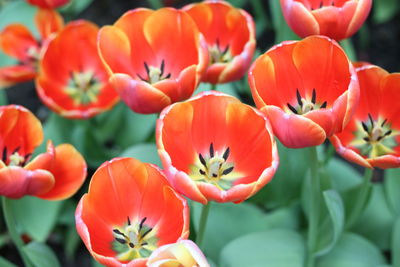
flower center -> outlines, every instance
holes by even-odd
[[[128,216],[127,225],[121,228],[114,228],[113,230],[114,240],[112,246],[114,251],[118,253],[117,258],[122,261],[130,261],[134,259],[141,258],[146,258],[157,248],[156,244],[158,240],[154,233],[153,229],[145,224],[147,219],[145,216],[139,223],[139,220],[136,224],[132,224]]]
[[[4,147],[1,160],[8,166],[18,166],[22,167],[25,166],[31,155],[32,154],[23,155],[17,152],[20,150],[20,147],[17,147],[9,156],[8,153],[7,147]]]
[[[73,71],[70,76],[71,76],[65,91],[73,100],[75,105],[87,105],[93,102],[97,101],[98,94],[100,93],[103,84],[95,78],[93,71],[77,72]]]
[[[170,78],[171,77],[171,73],[169,73],[164,76],[165,64],[164,60],[162,60],[161,65],[158,69],[158,67],[148,66],[149,65],[145,62],[144,61],[144,66],[146,71],[147,77],[147,79],[146,79],[142,77],[138,74],[137,75],[141,80],[147,82],[151,84],[157,83],[159,81]]]
[[[222,190],[226,190],[232,187],[232,181],[237,178],[234,174],[234,164],[231,162],[227,162],[230,154],[230,147],[226,148],[222,154],[214,150],[213,142],[211,143],[209,149],[209,155],[198,154],[198,160],[197,164],[191,166],[191,178],[196,181],[202,181],[214,184],[216,186]]]
[[[289,104],[291,103],[287,103],[288,108],[294,113],[300,115],[306,114],[308,112],[313,110],[318,109],[326,108],[327,104],[327,101],[325,101],[321,104],[317,103],[316,94],[316,92],[315,87],[312,92],[312,96],[311,99],[303,98],[300,93],[298,89],[296,89],[296,95],[297,103],[294,105]]]
[[[229,49],[229,45],[227,45],[223,50],[220,46],[219,41],[217,38],[215,45],[214,45],[211,47],[209,47],[210,61],[211,64],[218,63],[226,63],[232,60],[232,56]]]
[[[394,153],[393,149],[397,144],[395,138],[399,133],[399,132],[392,130],[389,124],[386,119],[382,119],[374,120],[370,114],[368,114],[368,120],[359,124],[359,130],[355,133],[356,139],[352,143],[355,147],[359,148],[361,153],[366,156],[373,158],[392,153]]]
[[[322,9],[320,8],[332,6],[338,7],[341,7],[349,0],[345,1],[329,0],[296,0],[297,2],[301,2],[307,8],[312,11],[313,10]]]

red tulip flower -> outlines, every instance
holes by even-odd
[[[0,34],[0,48],[5,54],[18,60],[18,64],[13,66],[0,67],[0,86],[3,87],[10,86],[16,83],[32,80],[36,77],[37,72],[38,62],[41,58],[49,38],[55,33],[59,31],[64,25],[63,19],[56,11],[45,9],[39,9],[35,17],[36,26],[40,34],[40,40],[37,40],[32,34],[27,27],[21,24],[13,24],[6,26]]]
[[[165,245],[159,248],[152,253],[148,260],[147,265],[149,267],[191,267],[195,266],[200,267],[210,267],[210,266],[202,252],[195,243],[190,240],[182,240],[176,243]]]
[[[230,82],[241,79],[245,74],[250,66],[254,53],[256,44],[255,35],[255,26],[252,17],[244,10],[235,8],[225,1],[206,1],[189,5],[183,8],[194,20],[207,41],[209,53],[209,65],[202,81],[214,84]]]
[[[357,73],[360,83],[360,104],[355,114],[350,122],[342,132],[333,136],[331,140],[336,149],[339,154],[348,160],[366,167],[392,168],[396,168],[400,167],[400,108],[399,104],[400,98],[400,73],[396,73],[390,74],[384,70],[377,66],[366,64],[358,64]]]
[[[143,163],[131,158],[118,158],[102,164],[93,176],[89,188],[89,192],[83,196],[77,208],[75,216],[77,230],[93,257],[102,264],[108,266],[124,266],[145,267],[147,259],[154,250],[164,245],[174,243],[187,238],[189,233],[189,212],[186,200],[171,188],[163,173],[154,165]]]
[[[372,0],[280,0],[281,6],[285,19],[292,30],[298,35],[303,38],[312,35],[325,35],[338,41],[352,36],[362,25],[366,19],[371,9]]]
[[[206,44],[191,17],[183,11],[176,10],[172,8],[163,8],[156,11],[139,8],[127,12],[112,26],[103,27],[100,31],[98,44],[99,52],[111,75],[110,81],[119,93],[123,101],[134,111],[140,113],[156,113],[172,103],[186,99],[190,97],[199,83],[208,61]]]
[[[80,20],[69,23],[55,38],[51,40],[40,62],[40,71],[36,81],[36,88],[39,96],[44,103],[54,111],[67,118],[88,118],[111,108],[119,99],[118,95],[108,82],[108,74],[101,62],[97,52],[97,35],[99,30],[97,26],[87,21]]]
[[[27,0],[27,1],[29,4],[37,6],[41,8],[48,8],[52,9],[53,8],[57,8],[66,4],[71,1],[69,0]]]
[[[213,91],[203,93],[185,102],[175,104],[163,110],[157,124],[156,135],[158,150],[160,156],[168,178],[175,189],[191,199],[205,204],[210,200],[220,202],[232,202],[239,203],[252,196],[271,180],[278,166],[279,159],[276,146],[268,120],[259,112],[255,109],[242,103],[236,98]]]
[[[47,152],[40,154],[32,160],[30,159],[35,148],[41,144],[43,140],[43,135],[41,123],[31,112],[21,106],[9,105],[10,106],[0,106],[0,195],[12,198],[20,198],[26,195],[32,195],[43,199],[52,200],[58,200],[67,198],[74,194],[80,187],[86,178],[86,164],[83,158],[75,148],[68,144],[64,144],[54,147],[50,140],[47,145]]]
[[[267,115],[270,120],[275,136],[286,146],[292,148],[299,148],[318,145],[323,143],[325,139],[342,130],[349,121],[357,106],[359,94],[359,85],[354,68],[343,51],[337,43],[326,37],[320,36],[313,36],[300,41],[287,41],[273,47],[255,61],[249,71],[249,82],[254,100],[258,108]]]

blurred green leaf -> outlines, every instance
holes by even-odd
[[[60,264],[54,252],[46,245],[42,243],[36,242],[34,241],[25,246],[24,247],[23,249],[27,256],[36,267],[56,267],[60,266]]]
[[[230,203],[212,203],[211,206],[207,222],[206,230],[204,234],[203,245],[203,253],[215,261],[219,260],[219,254],[222,248],[230,241],[238,237],[252,232],[261,231],[268,229],[267,216],[259,209],[254,206],[247,203],[236,204]],[[191,213],[195,229],[198,230],[201,210],[202,205],[196,202],[191,202]]]
[[[44,200],[34,197],[27,196],[18,200],[11,200],[11,206],[14,212],[16,221],[18,222],[22,229],[21,233],[25,233],[35,240],[41,242],[45,241],[54,227],[56,223],[58,214],[63,203],[62,201],[48,201]]]
[[[395,266],[400,266],[400,217],[398,217],[395,222],[394,225],[393,230],[391,247],[392,257],[392,264]]]
[[[247,2],[247,0],[228,0],[228,2],[230,2],[233,6],[238,7],[243,7]]]
[[[345,213],[343,203],[340,195],[336,191],[332,190],[328,190],[323,192],[324,201],[328,211],[329,216],[326,219],[320,231],[322,234],[319,239],[320,241],[318,245],[320,249],[316,254],[319,256],[324,255],[330,251],[335,245],[339,239],[343,231],[344,223],[344,215]]]
[[[279,0],[269,0],[270,7],[272,18],[272,23],[274,27],[275,31],[275,43],[279,43],[286,40],[298,40],[299,38],[290,28],[287,24],[282,13]]]
[[[385,171],[384,187],[385,191],[385,192],[389,207],[393,212],[394,214],[399,215],[400,215],[400,193],[399,195],[400,189],[400,169],[389,169]]]
[[[1,256],[0,257],[0,266],[3,267],[16,267],[18,266],[14,264]]]
[[[23,24],[28,27],[33,34],[37,35],[38,32],[34,23],[34,17],[37,9],[31,5],[27,4],[27,2],[23,0],[14,0],[7,3],[0,11],[0,31],[9,24],[14,23],[19,23]]]
[[[5,90],[4,90],[0,88],[0,106],[3,105],[7,105],[7,96]]]
[[[271,209],[278,207],[287,206],[300,197],[301,188],[304,178],[309,167],[309,161],[306,155],[307,151],[303,149],[290,149],[285,147],[279,142],[277,142],[280,160],[280,165],[272,181],[257,193],[251,200],[253,202],[262,204]]]
[[[267,266],[280,267],[302,267],[303,265],[305,254],[304,242],[300,234],[294,231],[277,229],[267,231],[255,233],[253,233],[237,238],[226,245],[221,252],[220,262],[220,266],[225,267],[242,267],[246,266],[251,267],[263,267]]]
[[[103,265],[98,262],[93,258],[92,257],[91,266],[94,267],[102,267],[105,265]]]
[[[345,233],[342,237],[331,252],[328,254],[319,258],[316,265],[318,267],[375,267],[386,263],[384,257],[376,246],[364,238],[355,234],[351,233]]]
[[[126,157],[135,158],[143,162],[155,164],[159,166],[160,167],[162,167],[161,161],[158,154],[156,145],[153,143],[144,143],[142,144],[135,145],[131,147],[130,147],[121,153],[120,157]]]
[[[348,57],[351,61],[357,61],[357,55],[351,39],[352,38],[348,38],[341,41],[340,40],[340,44]]]
[[[145,115],[136,113],[132,111],[125,105],[123,105],[123,115],[122,122],[121,126],[115,134],[115,141],[117,145],[124,149],[138,143],[145,142],[150,135],[154,133],[155,129],[156,122],[157,116],[156,114]]]
[[[93,1],[94,0],[72,0],[65,6],[59,9],[63,13],[67,13],[67,14],[72,16],[76,16],[89,6]]]
[[[373,16],[372,16],[374,23],[378,24],[383,23],[384,23],[390,20],[396,15],[400,8],[400,2],[397,0],[380,0],[378,1],[373,1]]]
[[[362,175],[353,168],[349,163],[339,159],[333,157],[329,162],[326,168],[328,172],[331,177],[331,180],[333,188],[340,192],[348,190],[362,183]]]
[[[108,111],[98,115],[91,119],[91,121],[94,126],[93,128],[96,139],[103,143],[114,139],[117,132],[124,126],[124,122],[125,112],[129,112],[126,107],[123,103],[118,103],[120,104],[115,105],[112,109]]]
[[[392,229],[395,218],[388,207],[386,199],[385,200],[383,185],[381,184],[374,184],[372,190],[370,200],[363,214],[358,222],[352,227],[353,231],[362,235],[377,245],[380,249],[385,250],[390,248]]]
[[[233,96],[237,98],[239,98],[239,96],[236,91],[233,83],[226,83],[224,84],[217,84],[215,90]],[[201,83],[194,93],[194,96],[202,92],[211,90],[212,86],[212,84],[206,83]]]

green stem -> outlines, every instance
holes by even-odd
[[[196,239],[196,243],[201,249],[201,245],[203,240],[207,222],[209,212],[211,204],[211,202],[208,202],[208,204],[202,206],[202,209],[200,219],[199,229],[197,233]]]
[[[22,259],[24,263],[24,266],[29,267],[33,266],[32,265],[27,257],[24,252],[23,249],[24,244],[16,228],[16,222],[13,214],[11,208],[11,204],[9,199],[5,197],[2,198],[2,203],[4,218],[8,231],[13,242],[17,248]]]
[[[213,91],[215,91],[217,86],[217,84],[211,84],[210,90]]]
[[[317,147],[310,147],[310,165],[311,181],[310,192],[311,196],[309,206],[309,218],[308,241],[308,247],[307,262],[306,267],[314,267],[315,258],[314,254],[317,248],[318,229],[320,213],[321,188],[318,174],[319,168],[319,164],[317,151]]]
[[[357,221],[364,210],[364,209],[366,205],[372,184],[371,185],[371,180],[373,176],[373,169],[366,168],[364,174],[364,176],[362,184],[358,192],[356,200],[354,205],[349,213],[349,217],[346,222],[345,228],[348,229],[352,227]]]

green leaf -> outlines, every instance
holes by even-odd
[[[384,257],[376,246],[364,238],[355,234],[351,233],[347,233],[342,235],[342,237],[331,252],[328,254],[319,258],[317,261],[316,267],[375,267],[386,263]]]
[[[150,135],[154,133],[155,129],[156,122],[157,116],[156,114],[145,115],[136,113],[132,111],[125,105],[123,105],[124,113],[122,120],[123,123],[121,128],[115,133],[115,141],[117,145],[124,149],[138,143],[144,142],[148,139]]]
[[[323,195],[328,212],[329,216],[326,218],[324,223],[320,232],[325,234],[320,235],[320,242],[317,246],[321,249],[315,254],[319,256],[324,255],[330,251],[334,247],[341,235],[343,231],[344,223],[344,206],[340,195],[336,191],[332,190],[323,191]]]
[[[392,258],[392,262],[394,266],[400,266],[400,217],[398,217],[395,222],[393,228],[392,241],[391,246]]]
[[[135,145],[127,149],[121,153],[120,157],[128,157],[137,159],[143,162],[155,164],[159,166],[160,167],[162,167],[161,161],[158,154],[156,145],[152,143],[145,143],[141,144]]]
[[[379,184],[374,184],[372,190],[370,200],[363,214],[358,222],[352,227],[353,231],[362,235],[373,242],[381,249],[385,250],[390,248],[392,228],[395,218],[391,212],[387,204],[384,194],[383,185]]]
[[[226,83],[224,84],[217,84],[215,88],[216,91],[222,92],[229,95],[239,98],[239,96],[235,89],[234,84],[232,83]],[[201,83],[194,93],[194,96],[200,93],[205,91],[209,91],[212,89],[213,85],[208,83]]]
[[[384,187],[385,191],[385,192],[389,207],[393,212],[394,214],[399,215],[400,215],[400,193],[399,195],[400,189],[400,169],[389,169],[385,171]]]
[[[76,16],[77,15],[87,8],[93,1],[94,0],[72,0],[65,6],[60,9],[60,10],[62,13],[66,13],[72,16]]]
[[[17,267],[17,265],[16,265],[4,258],[5,257],[0,256],[0,266],[5,267]]]
[[[339,159],[333,158],[329,162],[326,168],[331,178],[332,185],[337,191],[342,192],[348,190],[357,186],[362,183],[362,175],[358,172],[348,163],[344,161]]]
[[[15,23],[19,23],[23,24],[28,27],[33,34],[37,35],[37,31],[36,27],[34,23],[34,17],[37,9],[31,5],[27,4],[27,2],[23,0],[17,0],[13,1],[9,1],[0,11],[0,31],[9,24]]]
[[[248,0],[228,0],[228,2],[229,2],[235,7],[243,7],[245,3],[246,5],[247,1]]]
[[[381,0],[377,1],[374,1],[373,6],[373,16],[372,16],[374,23],[378,24],[387,22],[388,21],[392,19],[397,13],[400,8],[400,4],[398,0]]]
[[[91,119],[91,122],[93,126],[93,130],[97,140],[102,143],[113,140],[116,134],[120,131],[121,127],[124,127],[125,112],[129,112],[126,107],[123,103],[118,103],[120,104],[115,105],[112,109],[104,113],[98,115]]]
[[[54,252],[46,245],[42,243],[36,242],[34,241],[25,246],[24,247],[23,249],[27,256],[36,267],[56,267],[60,266],[60,264]]]
[[[41,242],[45,241],[50,233],[54,227],[61,207],[62,207],[63,201],[48,201],[44,200],[34,197],[27,196],[18,200],[10,200],[12,208],[14,212],[16,220],[21,227],[22,233],[26,233],[33,239]]]
[[[242,267],[246,266],[251,267],[263,267],[267,266],[280,267],[302,267],[304,262],[305,252],[304,242],[300,234],[294,231],[277,229],[262,232],[254,233],[239,237],[228,244],[222,249],[220,260],[220,266],[225,267]]]
[[[7,105],[7,96],[5,90],[2,90],[0,87],[0,106],[5,105]]]
[[[272,23],[274,27],[276,36],[275,39],[275,43],[279,43],[286,40],[298,40],[299,38],[290,28],[287,24],[285,20],[281,10],[280,1],[278,0],[269,0],[270,7],[272,18]]]
[[[302,184],[307,171],[309,167],[309,162],[308,158],[304,156],[305,150],[303,149],[290,149],[285,147],[279,142],[277,141],[280,159],[280,165],[272,181],[259,191],[251,200],[253,202],[265,205],[269,209],[285,206],[289,206],[292,202],[296,201],[300,197],[301,189],[301,184]]]
[[[267,216],[259,209],[254,206],[247,203],[236,204],[230,203],[212,203],[210,209],[203,241],[203,251],[207,256],[215,261],[217,261],[219,257],[219,253],[224,246],[230,241],[242,235],[253,232],[266,230],[271,227],[267,223]],[[198,231],[200,218],[201,209],[202,205],[196,202],[191,202],[191,213],[193,222],[196,232]]]

